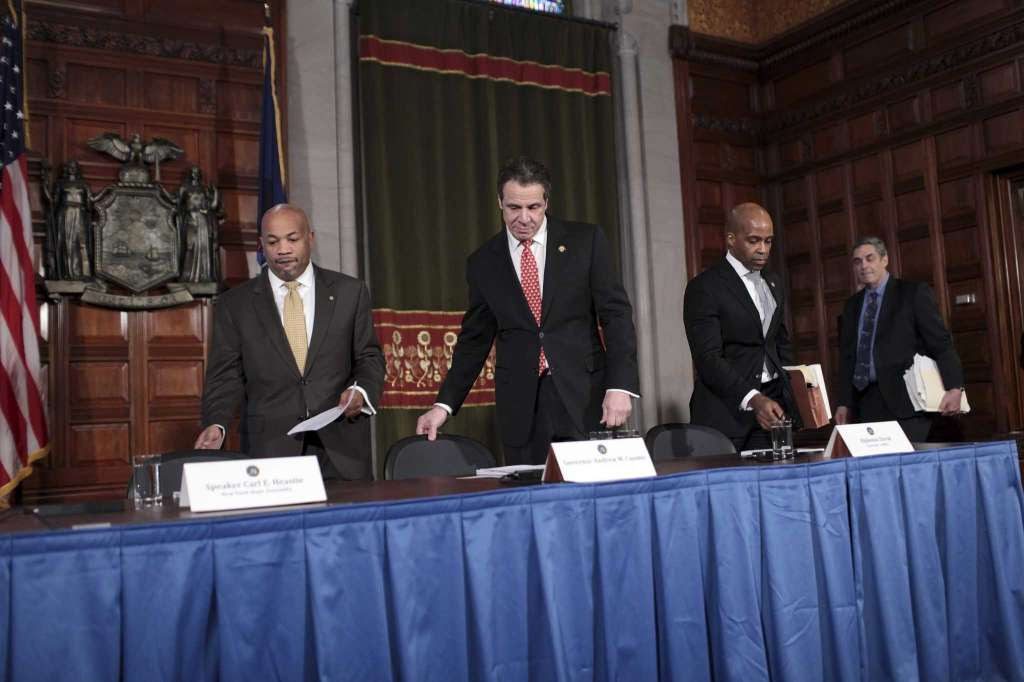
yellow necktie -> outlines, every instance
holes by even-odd
[[[305,317],[302,300],[298,292],[299,283],[295,281],[284,282],[288,292],[284,301],[284,330],[300,373],[304,372],[307,353],[307,337]]]

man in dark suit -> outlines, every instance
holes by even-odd
[[[314,233],[303,210],[283,203],[270,209],[262,218],[260,238],[268,267],[258,276],[220,296],[216,304],[203,398],[203,430],[195,442],[196,449],[221,448],[227,426],[236,415],[240,403],[245,406],[241,424],[241,449],[255,457],[317,455],[325,478],[363,479],[371,476],[368,420],[360,417],[373,414],[383,385],[384,361],[372,324],[370,296],[363,281],[310,264]],[[288,437],[287,432],[299,422],[330,407],[347,405],[343,417],[317,431]]]
[[[898,420],[909,440],[918,442],[926,440],[932,424],[933,414],[915,411],[909,397],[903,377],[905,370],[912,366],[915,354],[927,355],[936,361],[946,390],[940,402],[939,411],[945,415],[959,414],[964,377],[960,361],[929,286],[925,284],[898,279],[889,275],[887,250],[883,241],[873,236],[859,241],[853,251],[852,261],[855,274],[862,289],[847,300],[842,314],[840,331],[840,373],[835,420],[836,424]]]
[[[543,463],[551,440],[584,438],[601,423],[613,428],[624,424],[631,412],[631,397],[639,397],[636,343],[631,304],[616,276],[605,237],[598,226],[559,220],[545,215],[551,188],[549,171],[537,161],[521,157],[508,162],[499,172],[497,187],[504,228],[467,259],[469,300],[451,367],[432,409],[420,416],[416,431],[433,439],[441,425],[458,410],[480,372],[491,347],[496,340],[496,410],[506,463]]]
[[[774,237],[773,223],[767,211],[755,203],[744,203],[733,208],[728,215],[726,229],[727,252],[725,258],[689,282],[684,295],[684,322],[696,372],[695,383],[690,405],[692,423],[712,427],[729,437],[738,450],[764,448],[770,445],[769,429],[787,414],[796,415],[783,366],[792,364],[792,350],[785,323],[783,288],[776,276],[762,272],[768,261]]]

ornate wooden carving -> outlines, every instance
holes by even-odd
[[[27,21],[27,38],[37,42],[65,46],[122,52],[140,55],[197,61],[255,69],[260,68],[261,53],[260,49],[248,49],[198,43],[188,40],[166,39],[144,34],[125,33],[115,30],[91,30],[78,26],[49,21],[31,20]]]
[[[220,188],[227,221],[222,225],[219,256],[227,285],[248,279],[256,243],[256,210],[261,63],[262,3],[245,0],[153,0],[113,3],[101,0],[77,0],[73,3],[30,1],[26,65],[33,139],[30,165],[37,253],[41,254],[45,231],[39,187],[40,155],[54,165],[75,158],[94,189],[114,182],[119,164],[85,146],[88,139],[109,130],[125,136],[137,131],[145,138],[167,138],[186,151],[182,159],[161,162],[162,183],[171,189],[180,186],[191,164],[198,164],[207,180]],[[52,451],[22,487],[26,503],[123,495],[131,454],[189,448],[199,428],[199,404],[210,326],[210,304],[206,301],[160,311],[121,311],[100,309],[65,299],[44,308],[48,337],[41,346],[48,386]],[[273,2],[278,29],[285,9],[284,0]]]

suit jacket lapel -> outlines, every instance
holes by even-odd
[[[748,290],[738,274],[729,262],[723,259],[719,264],[719,270],[726,287],[738,300],[743,308],[752,316],[763,333],[763,327],[760,316]]]
[[[768,329],[770,335],[776,326],[781,320],[781,316],[783,312],[782,305],[782,291],[777,278],[774,274],[761,273],[776,304]]]
[[[283,325],[271,289],[267,269],[260,274],[260,283],[253,291],[253,303],[257,318],[265,330],[266,337],[281,356],[285,367],[297,376],[299,375],[294,356],[285,336]]]
[[[541,324],[546,320],[555,298],[561,286],[561,280],[565,271],[565,264],[568,254],[558,248],[564,236],[564,231],[561,223],[554,219],[548,218],[547,235],[545,247],[544,284],[543,286]]]
[[[334,286],[334,278],[329,278],[327,274],[319,268],[314,265],[315,283],[315,303],[313,331],[307,355],[305,370],[304,374],[310,371],[320,348],[324,345],[336,305]]]

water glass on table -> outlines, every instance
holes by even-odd
[[[160,470],[161,454],[140,454],[132,456],[132,473],[130,499],[133,508],[138,509],[162,505],[163,498],[161,493]]]
[[[794,454],[792,426],[792,420],[788,418],[783,418],[777,422],[771,427],[772,455],[772,459],[785,459],[792,458]]]

